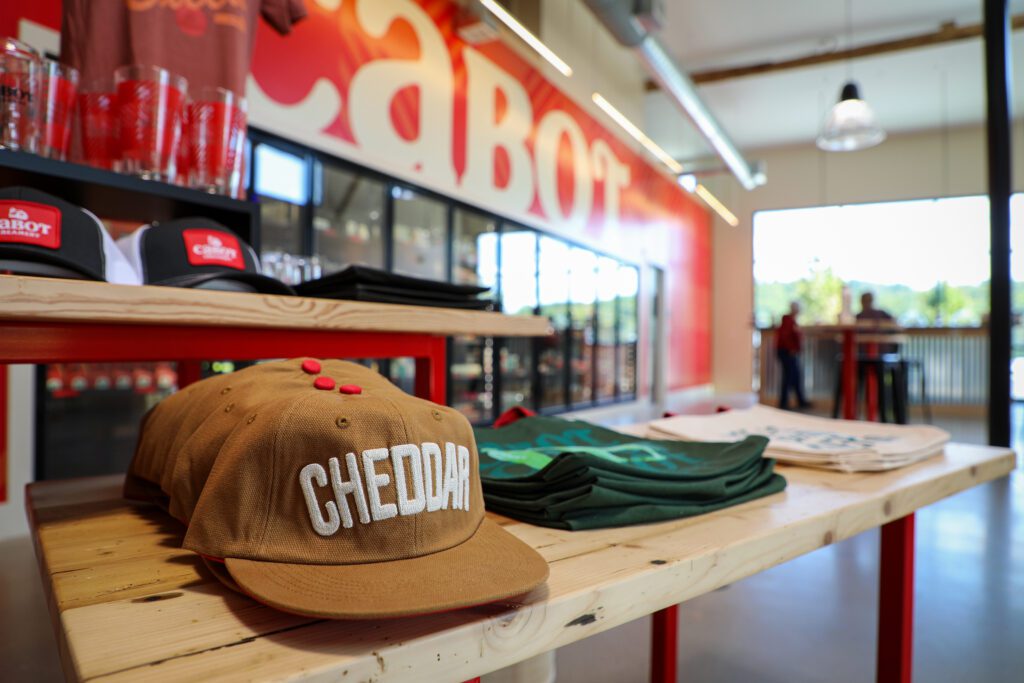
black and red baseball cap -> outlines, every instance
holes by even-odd
[[[95,280],[123,284],[140,284],[140,277],[117,247],[101,221],[88,210],[44,192],[26,187],[7,187],[0,190],[0,272],[37,276]]]
[[[262,274],[258,258],[253,249],[237,235],[221,224],[206,218],[196,217],[149,224],[118,240],[117,244],[140,275],[144,284],[179,287],[211,289],[285,295],[294,295],[292,288],[278,280]]]

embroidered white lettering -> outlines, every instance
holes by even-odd
[[[370,516],[363,490],[360,472],[354,453],[347,453],[346,462],[349,480],[347,482],[342,480],[340,463],[337,457],[332,458],[328,461],[332,486],[341,516],[343,528],[351,528],[354,523],[347,500],[346,495],[352,495],[360,522],[365,524],[370,522]]]
[[[419,513],[424,510],[426,503],[423,476],[423,469],[420,450],[415,444],[403,444],[391,448],[391,455],[397,492],[398,508],[400,515],[410,515]],[[403,460],[408,460],[409,464],[413,493],[410,499]]]
[[[458,468],[460,499],[460,504],[457,506],[466,511],[469,511],[469,479],[470,473],[469,469],[470,458],[468,449],[463,446],[457,446],[458,462]]]
[[[367,491],[371,515],[374,521],[378,521],[395,517],[398,513],[396,505],[392,503],[381,504],[380,488],[388,485],[392,479],[389,475],[376,473],[373,463],[389,458],[388,448],[366,449],[362,453],[362,460],[365,473],[365,483]]]
[[[442,509],[444,476],[443,471],[443,460],[442,453],[438,444],[430,442],[426,442],[421,445],[423,464],[423,470],[426,499],[426,512],[432,512]]]
[[[327,521],[322,516],[313,484],[314,480],[318,486],[323,487],[327,485],[327,474],[322,466],[316,463],[307,464],[300,472],[299,478],[310,518],[315,531],[322,536],[328,536],[334,534],[339,529],[339,519],[337,507],[334,502],[329,501],[325,505],[328,514]]]
[[[359,455],[352,453],[345,454],[344,462],[347,478],[343,474],[343,466],[341,457],[329,457],[326,470],[320,463],[310,463],[299,471],[299,482],[311,523],[317,534],[327,537],[336,533],[342,528],[349,529],[355,525],[356,517],[362,525],[392,518],[448,509],[468,511],[470,492],[470,454],[468,448],[449,442],[444,443],[444,451],[437,442],[424,442],[419,446],[412,444],[365,450]],[[316,491],[329,485],[335,498],[320,505]],[[375,470],[376,463],[390,459],[393,475]],[[382,503],[381,489],[386,489],[397,503]],[[351,508],[349,496],[356,509],[354,514]]]
[[[459,499],[458,478],[456,458],[456,447],[454,443],[445,442],[445,469],[444,482],[442,494],[442,509],[449,509],[449,497],[451,497],[451,505],[453,509],[459,507]]]

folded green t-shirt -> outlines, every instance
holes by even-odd
[[[640,439],[584,422],[545,417],[528,417],[497,429],[475,429],[485,501],[488,509],[532,523],[571,529],[594,528],[657,521],[707,512],[782,490],[786,480],[773,473],[774,461],[762,457],[768,439],[754,435],[737,442],[714,443]]]
[[[761,458],[768,441],[764,436],[749,436],[738,442],[719,443],[640,439],[584,422],[546,417],[527,417],[501,428],[478,428],[474,429],[480,460],[480,476],[485,487],[492,483],[507,482],[555,481],[564,476],[578,474],[577,470],[592,468],[642,479],[667,480],[690,480],[711,479],[748,465],[751,460]]]

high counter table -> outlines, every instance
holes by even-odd
[[[184,528],[158,508],[120,499],[121,477],[105,477],[29,484],[26,504],[45,589],[67,678],[74,680],[259,680],[299,679],[341,681],[465,681],[652,613],[674,617],[672,606],[869,529],[882,526],[878,681],[910,681],[913,581],[913,512],[922,507],[1011,472],[1015,454],[1006,449],[950,444],[943,455],[891,472],[849,474],[779,466],[790,486],[782,493],[695,518],[606,530],[571,532],[531,526],[499,517],[494,518],[542,554],[552,566],[547,585],[511,601],[424,617],[361,622],[322,620],[281,613],[222,587],[193,553],[180,549]],[[675,681],[674,629],[662,627],[662,640],[654,642],[653,678]]]
[[[865,320],[854,323],[846,323],[816,326],[815,330],[819,332],[833,332],[841,334],[841,344],[843,360],[840,371],[843,385],[843,419],[854,420],[857,416],[856,400],[857,394],[857,335],[876,335],[880,333],[899,333],[903,328],[893,321],[887,320]],[[866,393],[870,396],[870,390]]]

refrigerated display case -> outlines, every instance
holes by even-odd
[[[448,205],[444,202],[401,186],[393,186],[392,191],[393,232],[393,257],[392,270],[397,273],[440,281],[446,280],[448,271]]]
[[[550,319],[554,334],[539,340],[540,349],[537,361],[539,376],[539,407],[549,412],[568,406],[568,383],[567,364],[570,323],[570,274],[569,269],[571,249],[567,243],[551,237],[541,236],[538,243],[538,296],[539,302],[538,313]]]
[[[316,274],[311,272],[311,264],[305,256],[304,229],[309,198],[308,164],[305,155],[293,153],[275,144],[259,143],[254,146],[253,159],[253,194],[260,207],[260,246],[262,267],[265,273],[289,284],[296,284]]]
[[[391,190],[393,227],[392,231],[393,249],[391,270],[397,273],[440,281],[446,280],[448,271],[448,204],[403,186],[393,186]],[[395,358],[389,362],[389,374],[391,381],[408,393],[413,393],[415,380],[415,364],[412,358]]]
[[[570,402],[575,406],[587,405],[595,400],[594,364],[596,301],[597,293],[597,256],[594,252],[574,246],[569,253],[570,282],[569,343]]]
[[[635,397],[637,389],[638,308],[639,284],[639,271],[637,267],[624,265],[618,271],[619,342],[618,349],[618,384],[620,397]]]
[[[616,372],[618,333],[618,277],[619,261],[603,256],[597,259],[597,296],[596,313],[597,317],[595,354],[596,358],[595,374],[596,396],[598,401],[613,400],[617,394],[617,370]]]
[[[314,165],[313,206],[313,254],[318,261],[324,275],[336,272],[349,265],[363,265],[382,269],[386,267],[386,252],[384,222],[386,186],[382,181],[336,165],[316,161]]]
[[[494,341],[491,337],[458,336],[452,338],[449,348],[450,369],[449,388],[450,404],[464,414],[474,424],[490,423],[495,415],[494,387]],[[493,299],[497,294],[498,250],[498,222],[491,216],[462,208],[454,210],[452,225],[452,281],[458,284],[467,284],[488,287],[482,298]]]
[[[537,232],[507,222],[502,229],[500,240],[500,269],[499,273],[502,310],[507,314],[520,315],[533,315],[538,305],[538,283]],[[515,406],[536,407],[536,396],[534,392],[536,369],[534,362],[534,340],[523,338],[504,338],[499,345],[498,380],[500,384],[499,412]]]

